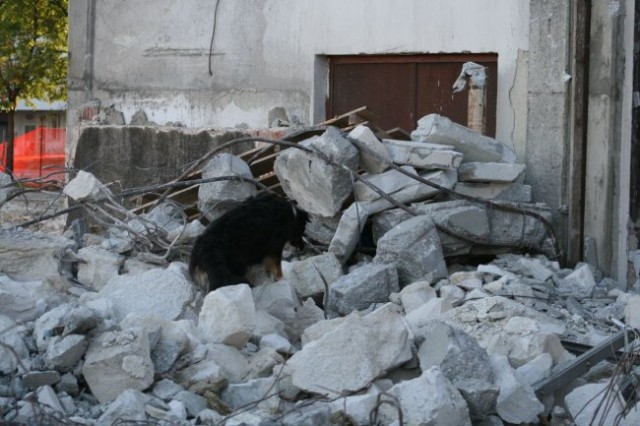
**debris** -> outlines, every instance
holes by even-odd
[[[384,146],[390,152],[393,162],[399,165],[408,165],[418,169],[425,169],[429,170],[436,169],[458,169],[463,158],[463,156],[460,152],[454,151],[452,146],[441,145],[422,142],[417,142],[389,139],[383,139]]]

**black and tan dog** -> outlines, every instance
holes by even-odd
[[[307,213],[299,209],[292,203],[274,194],[263,193],[246,200],[209,224],[205,231],[197,238],[191,253],[189,271],[193,280],[207,293],[223,286],[248,282],[245,276],[248,267],[262,262],[268,271],[278,279],[282,277],[281,262],[282,251],[287,241],[300,250],[304,245],[302,238],[308,218]]]

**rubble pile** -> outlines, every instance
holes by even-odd
[[[148,422],[152,424],[299,425],[415,425],[586,424],[590,423],[640,425],[640,413],[620,383],[620,366],[613,361],[602,363],[555,394],[540,395],[538,384],[576,361],[565,342],[594,347],[627,326],[638,327],[640,297],[617,289],[617,284],[586,263],[569,270],[558,265],[555,240],[544,219],[550,217],[547,206],[531,203],[531,188],[518,182],[524,170],[508,147],[436,115],[421,118],[410,142],[377,137],[368,127],[358,126],[346,134],[335,128],[301,142],[301,149],[286,149],[276,157],[274,169],[285,193],[313,217],[306,232],[312,251],[287,253],[283,280],[273,282],[258,265],[251,273],[251,283],[223,287],[203,296],[191,281],[179,247],[189,247],[204,225],[188,218],[172,203],[161,203],[140,216],[127,213],[107,187],[87,173],[81,173],[65,187],[65,194],[113,226],[102,235],[69,230],[62,236],[17,229],[0,230],[0,413],[4,422],[18,424],[65,422],[106,425],[122,422]],[[200,184],[200,208],[213,218],[256,190],[245,182],[214,181]],[[238,173],[246,178],[248,169],[239,158],[225,154],[211,159],[202,176]],[[468,262],[480,255],[492,257],[488,262]],[[480,199],[461,198],[449,190]]]

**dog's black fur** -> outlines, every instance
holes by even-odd
[[[298,208],[292,203],[274,194],[263,193],[246,200],[209,224],[205,231],[197,238],[191,253],[189,265],[189,272],[194,281],[207,293],[223,286],[249,282],[245,277],[248,266],[263,263],[277,279],[282,277],[281,264],[282,249],[287,241],[301,250],[305,246],[302,239],[308,218],[308,214]]]

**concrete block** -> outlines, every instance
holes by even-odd
[[[81,202],[79,201],[96,202],[112,197],[112,192],[92,174],[83,170],[79,170],[76,176],[67,183],[62,192],[74,201]]]
[[[348,274],[341,277],[330,285],[329,293],[326,303],[325,309],[333,316],[346,315],[354,311],[368,309],[372,304],[388,302],[391,293],[399,291],[398,273],[394,264],[366,264],[355,269]]]
[[[214,343],[222,343],[241,348],[245,345],[252,335],[256,325],[256,310],[250,287],[246,283],[237,285],[221,287],[210,293],[205,297],[199,316],[198,327],[206,341]]]
[[[113,277],[99,292],[100,297],[109,300],[112,304],[115,315],[120,320],[129,315],[140,317],[150,316],[173,320],[181,318],[188,313],[188,306],[194,303],[196,295],[195,287],[187,277],[184,264],[178,263],[172,263],[165,269],[154,269],[137,276],[124,275]]]
[[[90,287],[98,291],[102,289],[113,277],[118,275],[124,264],[124,257],[112,252],[96,246],[82,247],[78,252],[78,258],[81,260],[78,264],[78,280],[85,285]]]
[[[128,389],[120,392],[116,399],[110,403],[102,415],[97,419],[97,424],[102,425],[110,425],[119,422],[145,422],[147,419],[145,412],[145,406],[150,398],[138,390],[132,389]]]
[[[264,335],[260,340],[259,346],[262,348],[272,348],[279,353],[290,354],[295,352],[295,348],[291,344],[287,338],[282,336],[275,333]]]
[[[406,175],[396,170],[390,170],[380,174],[365,174],[361,176],[361,180],[365,181],[392,197],[399,202],[407,202],[422,197],[427,197],[439,193],[439,190],[425,185]],[[358,201],[368,202],[381,200],[381,196],[366,184],[359,180],[355,183],[354,190],[355,199]],[[414,167],[408,166],[402,166],[402,169],[414,175],[418,175]],[[443,172],[432,172],[428,176],[441,176]],[[374,209],[371,213],[384,210]],[[441,183],[437,181],[434,183]]]
[[[451,305],[461,300],[465,299],[465,291],[461,288],[457,286],[453,285],[445,285],[439,288],[441,298],[447,300]]]
[[[82,373],[92,393],[101,404],[111,402],[128,389],[145,390],[153,383],[154,369],[150,354],[150,348],[147,333],[141,328],[133,328],[128,330],[107,332],[100,335],[92,340],[87,351],[84,364],[82,369]]]
[[[291,198],[297,201],[300,207],[307,212],[327,217],[332,217],[339,211],[343,203],[351,194],[353,190],[351,170],[356,171],[358,166],[359,160],[358,150],[342,136],[337,128],[329,127],[322,136],[313,138],[300,142],[302,146],[319,151],[343,167],[329,165],[316,155],[297,149],[288,149],[279,154],[274,164],[274,171],[278,177],[286,194]]]
[[[446,299],[438,298],[434,298],[407,314],[405,318],[411,329],[418,344],[424,340],[423,331],[431,326],[431,322],[438,319],[446,312],[452,309],[451,303]]]
[[[38,281],[49,275],[58,274],[59,259],[66,250],[75,246],[75,242],[70,239],[60,236],[38,232],[31,232],[22,228],[13,228],[8,230],[0,230],[0,271],[14,280],[21,281]]]
[[[176,203],[165,201],[153,207],[149,212],[140,215],[127,223],[134,230],[144,235],[157,234],[168,234],[182,228],[185,224],[182,210]],[[199,221],[194,222],[199,223]]]
[[[8,174],[0,172],[0,205],[7,200],[9,196],[11,196],[14,190],[13,183],[11,178]]]
[[[76,306],[70,303],[66,303],[58,306],[48,311],[38,318],[35,322],[33,331],[33,335],[35,339],[36,345],[39,351],[44,352],[47,348],[50,340],[55,334],[54,330],[63,328],[66,319]]]
[[[435,289],[431,285],[429,281],[417,281],[406,286],[400,291],[399,296],[406,315],[424,304],[437,297]]]
[[[77,396],[80,392],[80,388],[78,384],[78,381],[75,376],[71,373],[65,373],[60,377],[60,381],[56,385],[56,390],[59,392],[63,392],[71,396]]]
[[[640,328],[640,295],[632,295],[627,302],[626,307],[624,311],[625,315],[625,324],[630,327],[636,328]]]
[[[397,268],[401,287],[420,280],[435,282],[439,279],[447,277],[447,268],[444,258],[437,230],[432,219],[426,216],[418,216],[398,224],[378,240],[377,252],[373,262],[378,263],[395,263]]]
[[[499,388],[499,393],[496,406],[497,414],[506,422],[515,424],[528,423],[537,423],[539,414],[543,412],[544,406],[536,397],[532,387],[522,381],[510,365],[506,357],[497,355],[490,357],[491,364],[495,379],[495,383]]]
[[[453,150],[453,146],[448,146],[423,142],[416,142],[388,139],[384,139],[383,144],[391,155],[393,162],[400,165],[408,165],[418,169],[426,169],[430,170],[437,169],[457,169],[461,164],[463,157],[462,153]]]
[[[15,281],[0,272],[0,312],[13,320],[26,322],[31,321],[42,315],[47,307],[47,301],[52,299],[53,294],[42,281]]]
[[[346,263],[352,254],[360,240],[360,236],[369,216],[369,212],[365,203],[359,202],[354,202],[343,212],[337,229],[330,243],[328,250],[331,253],[335,254],[338,259],[342,264]]]
[[[74,334],[69,334],[63,337],[55,336],[50,340],[45,356],[48,363],[51,367],[59,371],[63,372],[71,370],[80,360],[84,355],[88,347],[87,339],[84,335]]]
[[[482,183],[458,182],[455,187],[455,191],[460,194],[473,196],[485,200],[499,200],[503,201],[529,203],[532,202],[532,189],[530,185],[515,183]]]
[[[299,341],[301,338],[304,331],[309,327],[321,321],[325,320],[325,315],[323,310],[317,306],[312,298],[307,298],[302,304],[302,306],[296,310],[296,314],[293,327],[289,331],[289,335],[292,341]]]
[[[244,381],[256,378],[262,378],[271,376],[275,369],[277,369],[276,366],[284,364],[285,360],[274,348],[270,347],[259,348],[259,351],[252,355],[249,361],[249,368],[247,373],[243,380]],[[284,380],[284,377],[280,378]]]
[[[175,401],[181,402],[184,406],[186,410],[187,415],[191,417],[197,417],[199,413],[206,409],[208,405],[207,399],[190,391],[182,390],[177,393],[173,398],[174,402]]]
[[[362,125],[357,125],[348,135],[349,139],[356,142],[355,144],[359,151],[360,157],[360,167],[367,172],[375,174],[384,172],[389,166],[389,164],[392,160],[387,148],[378,139],[370,128]]]
[[[287,328],[293,326],[296,310],[300,304],[292,280],[287,280],[277,281],[279,282],[268,283],[255,287],[251,289],[257,311],[263,311],[271,315],[284,323]]]
[[[343,275],[342,266],[335,254],[329,252],[323,254],[311,257],[294,263],[285,278],[292,283],[299,297],[304,298],[324,293],[326,289],[322,277],[323,276],[329,286]]]
[[[303,331],[301,342],[303,347],[312,341],[318,340],[326,334],[334,330],[343,324],[347,317],[339,317],[320,321],[310,326]],[[357,311],[350,314],[349,316],[362,316],[365,314]]]
[[[553,365],[553,357],[548,353],[542,353],[525,364],[516,369],[521,379],[527,384],[531,386],[540,381],[548,377],[551,373],[551,369]]]
[[[438,367],[432,367],[422,373],[420,377],[410,380],[403,381],[393,386],[387,393],[398,400],[402,408],[404,422],[409,425],[430,424],[442,426],[470,426],[471,424],[466,403],[460,393],[443,374]],[[384,404],[381,408],[382,420],[383,424],[390,424],[398,418],[397,408],[393,405]]]
[[[514,182],[521,177],[524,172],[526,167],[524,164],[487,162],[466,162],[458,167],[458,180],[462,182],[488,182],[509,183]]]
[[[483,284],[483,279],[482,274],[475,271],[459,271],[461,272],[456,272],[450,275],[449,282],[451,285],[455,285],[467,291],[470,291],[476,289],[481,289]]]
[[[167,402],[180,392],[184,390],[184,388],[178,384],[171,380],[165,378],[155,382],[151,390],[151,394]]]
[[[620,395],[610,395],[607,391],[610,383],[593,383],[581,386],[571,391],[564,399],[565,404],[576,426],[586,426],[595,424],[604,425],[617,425],[629,426],[638,424],[638,410],[632,408],[630,412],[625,416],[622,415],[624,408],[623,404],[624,398]]]
[[[492,138],[485,136],[466,127],[456,123],[445,117],[435,114],[430,114],[419,119],[417,129],[412,132],[411,138],[415,141],[436,143],[453,146],[455,150],[463,154],[463,162],[493,162],[514,163],[516,159],[516,155],[512,149],[506,145]]]
[[[409,331],[404,323],[399,307],[388,303],[383,307],[365,316],[349,315],[338,327],[319,338],[308,343],[288,360],[287,365],[295,386],[309,392],[338,396],[343,392],[354,392],[364,388],[379,375],[411,359],[411,343]]]
[[[187,389],[195,393],[201,394],[208,390],[217,391],[228,384],[228,381],[219,365],[213,360],[208,358],[190,365],[177,373],[175,377],[178,384]]]
[[[280,399],[276,393],[272,391],[274,387],[274,378],[259,378],[251,380],[245,383],[231,384],[220,393],[220,399],[235,410],[236,409],[247,406],[251,404],[256,404],[259,409],[275,413],[280,403]]]
[[[206,359],[213,360],[218,365],[219,365],[226,379],[231,383],[237,383],[243,381],[249,369],[249,364],[242,352],[234,347],[224,344],[206,344]]]
[[[44,385],[36,390],[37,401],[40,407],[44,408],[44,412],[66,415],[66,413],[58,397],[53,389],[48,385]]]
[[[425,340],[420,344],[417,354],[421,370],[425,371],[434,366],[438,367],[442,373],[460,392],[466,401],[472,419],[479,420],[484,418],[495,411],[495,406],[498,394],[498,389],[493,383],[494,378],[487,352],[479,346],[476,340],[459,329],[438,321],[434,321],[421,328],[419,336]]]
[[[219,217],[227,211],[236,206],[243,200],[256,194],[257,190],[255,184],[241,180],[221,180],[223,181],[210,182],[201,184],[198,190],[198,207],[206,216],[209,220],[213,220]],[[217,155],[207,162],[202,171],[202,178],[205,179],[229,176],[239,176],[247,178],[253,178],[250,168],[241,158],[227,153],[223,153]]]
[[[22,377],[22,385],[27,389],[36,389],[42,386],[49,385],[53,385],[59,382],[61,377],[59,372],[52,370],[48,371],[34,371],[26,372]]]
[[[565,295],[571,295],[579,299],[587,298],[591,297],[596,286],[596,283],[589,265],[587,264],[583,264],[576,267],[574,271],[559,282],[557,288],[558,292]]]

